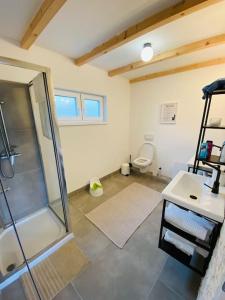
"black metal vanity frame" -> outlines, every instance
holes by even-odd
[[[174,203],[173,204],[186,211],[191,211],[197,215],[206,219],[215,224],[214,228],[210,236],[208,243],[205,242],[186,232],[181,229],[176,227],[165,220],[165,212],[167,203],[173,203],[168,200],[164,199],[162,215],[160,231],[158,247],[176,259],[202,276],[204,276],[208,267],[212,254],[216,244],[216,242],[219,236],[222,223],[219,222],[199,214],[189,209],[187,209]],[[182,251],[177,248],[172,244],[164,240],[163,228],[165,228],[175,233],[189,241],[199,247],[209,252],[208,256],[205,258],[201,257],[203,262],[200,269],[196,267],[191,264],[192,256],[187,255]]]

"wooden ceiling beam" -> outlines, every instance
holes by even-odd
[[[124,66],[119,67],[109,71],[108,74],[110,77],[118,75],[131,71],[151,65],[155,63],[164,61],[173,58],[177,57],[197,51],[215,46],[217,46],[225,43],[225,34],[215,36],[211,37],[198,41],[188,44],[182,46],[171,50],[166,51],[153,57],[153,59],[149,62],[137,61]]]
[[[25,49],[29,49],[38,37],[40,34],[46,27],[51,20],[56,14],[64,4],[67,0],[44,0],[44,1],[41,6],[37,13],[28,27],[21,41],[21,47]]]
[[[130,78],[130,82],[131,84],[152,79],[166,76],[183,72],[190,71],[201,68],[217,65],[221,64],[225,64],[225,57],[221,57],[223,58],[218,58],[200,62],[192,64],[179,67],[163,71],[152,73],[142,76],[131,79]]]
[[[149,17],[138,23],[128,28],[124,31],[101,44],[93,49],[89,52],[79,57],[74,60],[76,65],[80,66],[94,59],[135,39],[149,32],[169,23],[206,7],[213,4],[223,1],[224,0],[183,0],[177,4],[170,7],[154,15]]]

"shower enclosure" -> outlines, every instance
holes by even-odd
[[[67,195],[59,138],[59,134],[54,116],[54,99],[51,87],[50,70],[44,67],[0,57],[0,290],[2,291],[0,299],[9,298],[10,288],[26,271],[29,275],[30,283],[35,290],[37,300],[40,296],[34,275],[31,271],[33,267],[72,237],[68,220]]]

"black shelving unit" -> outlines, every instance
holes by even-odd
[[[196,172],[200,169],[199,164],[200,160],[204,165],[204,162],[216,165],[218,166],[225,165],[225,163],[220,162],[219,160],[219,156],[213,155],[208,159],[204,160],[199,158],[200,147],[203,142],[204,142],[206,130],[225,130],[225,126],[209,126],[208,124],[208,120],[211,104],[213,97],[216,97],[216,95],[220,95],[225,94],[225,79],[221,79],[214,82],[210,85],[204,88],[203,89],[204,94],[203,98],[205,102],[203,113],[198,140],[193,170],[193,173],[198,173]],[[214,145],[212,146],[220,148],[219,146]]]
[[[170,202],[166,199],[164,199],[163,209],[162,213],[161,226],[160,230],[158,247],[174,258],[182,263],[194,271],[202,276],[206,275],[205,274],[218,238],[222,224],[221,223],[206,217],[204,218],[214,224],[214,228],[208,240],[204,241],[197,238],[193,235],[175,226],[168,222],[165,218],[165,213],[167,206]],[[186,254],[164,239],[164,234],[166,230],[172,231],[173,232],[185,239],[193,244],[197,247],[203,249],[208,253],[206,257],[202,257],[196,250],[193,255],[188,255]],[[172,204],[177,206],[181,209],[187,211],[192,211],[185,208],[173,203]],[[203,216],[193,211],[191,212],[203,218]]]

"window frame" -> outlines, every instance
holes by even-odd
[[[76,98],[76,104],[79,115],[78,116],[63,118],[58,117],[57,112],[56,108],[55,110],[57,119],[59,123],[60,124],[64,125],[69,124],[71,124],[75,122],[79,122],[82,120],[81,107],[80,94],[75,92],[68,91],[62,90],[55,90],[56,94],[55,92],[54,97],[57,96],[68,97],[72,98]],[[56,102],[55,104],[55,109],[56,107]]]
[[[99,122],[103,122],[104,118],[104,100],[102,96],[99,96],[87,94],[81,94],[81,102],[82,116],[82,120],[84,121]],[[100,116],[98,117],[91,117],[85,116],[85,112],[84,109],[85,103],[84,105],[85,100],[89,100],[98,101],[100,104]]]
[[[61,96],[76,97],[77,101],[77,108],[79,111],[79,117],[69,118],[67,118],[63,119],[58,117],[56,109],[55,108],[56,118],[59,126],[63,126],[84,125],[101,125],[107,124],[107,101],[106,96],[93,94],[89,93],[79,92],[70,90],[66,90],[58,88],[56,88],[55,91],[54,96]],[[92,100],[96,101],[96,100],[100,102],[100,115],[98,118],[94,117],[86,117],[84,114],[84,101],[87,100]]]

